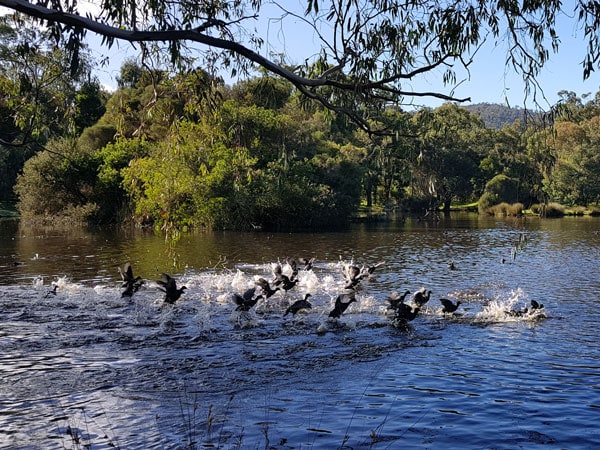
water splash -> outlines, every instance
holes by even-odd
[[[517,322],[537,320],[547,317],[545,308],[537,309],[532,309],[530,305],[530,300],[528,296],[522,288],[508,291],[504,294],[500,294],[497,298],[491,300],[484,306],[482,311],[478,312],[475,316],[475,321],[480,322]]]

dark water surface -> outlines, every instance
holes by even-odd
[[[335,448],[600,449],[600,294],[600,218],[503,220],[458,214],[435,223],[397,222],[380,225],[358,225],[349,232],[314,234],[210,233],[184,236],[173,250],[160,237],[139,232],[91,232],[26,228],[13,221],[0,221],[0,447],[18,449],[88,448],[101,449],[250,448]],[[280,292],[248,314],[235,313],[230,294],[247,289],[259,277],[272,278],[272,263],[289,256],[316,257],[314,270],[300,273],[300,284],[285,296]],[[423,313],[406,328],[393,327],[386,313],[386,296],[393,290],[413,292],[424,286],[434,292]],[[358,265],[385,262],[357,291],[357,300],[337,322],[326,317],[344,284],[340,267],[352,261]],[[128,260],[147,283],[132,299],[122,299],[117,267]],[[189,288],[174,306],[166,305],[154,281],[165,270]],[[281,317],[286,306],[310,291],[313,309],[296,317]],[[533,298],[545,305],[543,314],[510,318],[504,311],[528,306]],[[440,296],[463,301],[455,318],[441,314]],[[54,281],[58,295],[46,295]]]

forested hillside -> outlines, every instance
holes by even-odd
[[[464,106],[468,111],[480,117],[483,121],[486,127],[491,128],[500,129],[506,125],[512,124],[517,120],[525,121],[526,119],[530,119],[534,113],[518,107],[510,107],[502,104],[484,103],[477,103],[479,104],[467,105]]]

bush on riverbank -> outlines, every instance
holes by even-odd
[[[524,205],[519,202],[511,204],[504,202],[499,203],[490,207],[486,210],[488,214],[492,215],[507,216],[519,216],[523,215]]]
[[[589,212],[590,216],[600,216],[600,207],[596,206],[592,206],[589,208]]]
[[[555,202],[551,202],[546,205],[540,204],[535,204],[531,206],[531,210],[533,213],[542,217],[563,217],[565,214],[565,206]]]

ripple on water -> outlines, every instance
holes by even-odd
[[[598,443],[594,433],[600,366],[597,345],[599,311],[589,294],[598,288],[578,274],[584,270],[553,264],[559,249],[538,231],[512,261],[499,262],[518,232],[505,228],[468,233],[463,228],[440,232],[372,234],[364,238],[370,247],[360,256],[365,262],[386,261],[373,280],[364,280],[357,292],[358,301],[337,322],[326,319],[342,284],[339,255],[352,258],[352,248],[320,242],[331,258],[317,263],[313,272],[302,274],[298,288],[244,316],[246,327],[232,311],[231,294],[252,286],[259,276],[271,277],[271,262],[239,263],[232,269],[188,270],[177,278],[190,289],[174,307],[162,305],[162,294],[149,282],[130,300],[121,299],[118,281],[88,274],[98,258],[84,258],[86,276],[75,282],[61,276],[56,296],[47,297],[49,277],[30,277],[28,283],[0,288],[0,440],[10,447],[74,448],[76,439],[95,448],[180,448],[193,441],[222,448],[262,446],[268,438],[271,445],[298,447],[514,448],[543,445],[559,448],[594,448]],[[423,286],[433,289],[432,299],[419,317],[403,330],[389,326],[385,298],[391,290],[415,290]],[[312,292],[313,310],[293,318],[281,317],[286,306],[305,292]],[[506,310],[523,308],[533,299],[544,300],[547,318],[507,317]],[[438,298],[444,296],[464,301],[456,315],[442,315]],[[560,264],[594,262],[588,257],[576,258],[586,247],[578,245],[568,249]],[[568,296],[555,292],[568,290],[573,275],[582,288]],[[455,261],[456,270],[448,271],[448,259]],[[550,288],[538,281],[552,277]],[[30,264],[43,264],[47,254]]]

